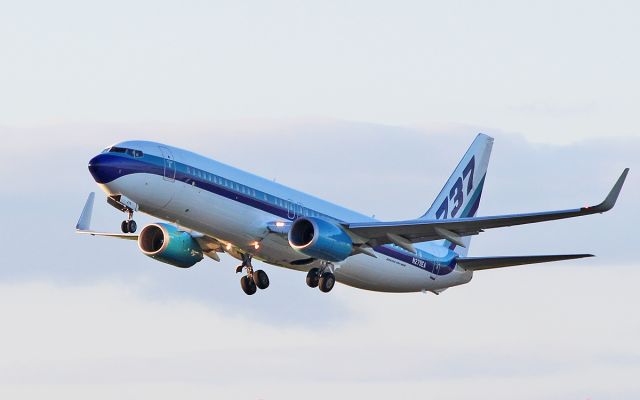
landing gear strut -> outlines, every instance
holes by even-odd
[[[242,254],[242,264],[236,268],[236,273],[240,273],[244,268],[248,273],[240,279],[241,287],[246,295],[252,295],[256,293],[257,289],[263,290],[269,288],[269,278],[265,271],[261,270],[254,271],[251,261],[253,257],[247,254]]]
[[[135,233],[137,229],[137,224],[133,219],[133,211],[129,209],[128,212],[128,216],[127,220],[123,221],[121,224],[121,228],[122,232],[126,234],[131,233]]]
[[[336,281],[335,276],[332,271],[332,265],[327,264],[320,268],[312,268],[308,273],[306,278],[306,282],[309,287],[314,288],[318,287],[322,292],[326,293],[330,292],[333,288]]]

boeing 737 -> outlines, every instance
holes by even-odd
[[[306,273],[306,285],[329,293],[337,282],[361,289],[384,292],[431,292],[438,294],[448,288],[470,282],[475,271],[528,264],[593,257],[589,254],[484,257],[467,257],[471,237],[489,229],[583,216],[609,211],[615,204],[630,169],[625,169],[604,201],[596,206],[557,211],[477,217],[494,138],[479,133],[426,213],[417,219],[383,222],[188,151],[150,141],[127,141],[110,146],[90,160],[88,168],[101,190],[106,193],[108,203],[127,215],[121,226],[122,233],[107,233],[90,230],[95,193],[89,195],[76,227],[78,233],[137,241],[138,247],[144,255],[176,267],[189,268],[207,257],[220,262],[220,253],[226,253],[242,262],[235,271],[242,274],[241,287],[248,296],[269,286],[269,276],[262,270],[254,270],[253,260]],[[138,235],[133,215],[140,211],[163,221],[144,226]]]

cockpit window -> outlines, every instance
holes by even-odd
[[[129,149],[115,146],[102,152],[123,153],[133,157],[138,158],[143,157],[143,152],[139,150]]]

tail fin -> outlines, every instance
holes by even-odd
[[[428,211],[420,218],[429,220],[463,218],[474,217],[478,209],[485,180],[494,138],[479,133]],[[443,241],[443,245],[455,251],[463,257],[467,255],[471,237],[463,237],[464,248],[447,241]]]

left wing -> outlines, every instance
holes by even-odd
[[[465,236],[476,235],[487,229],[527,224],[577,217],[606,212],[614,207],[628,173],[630,169],[626,168],[623,172],[604,201],[597,206],[558,211],[496,216],[425,221],[421,220],[416,220],[393,222],[372,222],[343,224],[347,229],[354,234],[364,239],[366,243],[374,246],[391,243],[407,248],[412,248],[411,243],[416,243],[444,239],[464,247],[461,238]]]
[[[76,226],[76,233],[97,236],[111,237],[129,240],[137,240],[139,235],[135,234],[113,233],[91,231],[90,227],[95,197],[95,193],[91,192],[88,197],[80,217]]]

